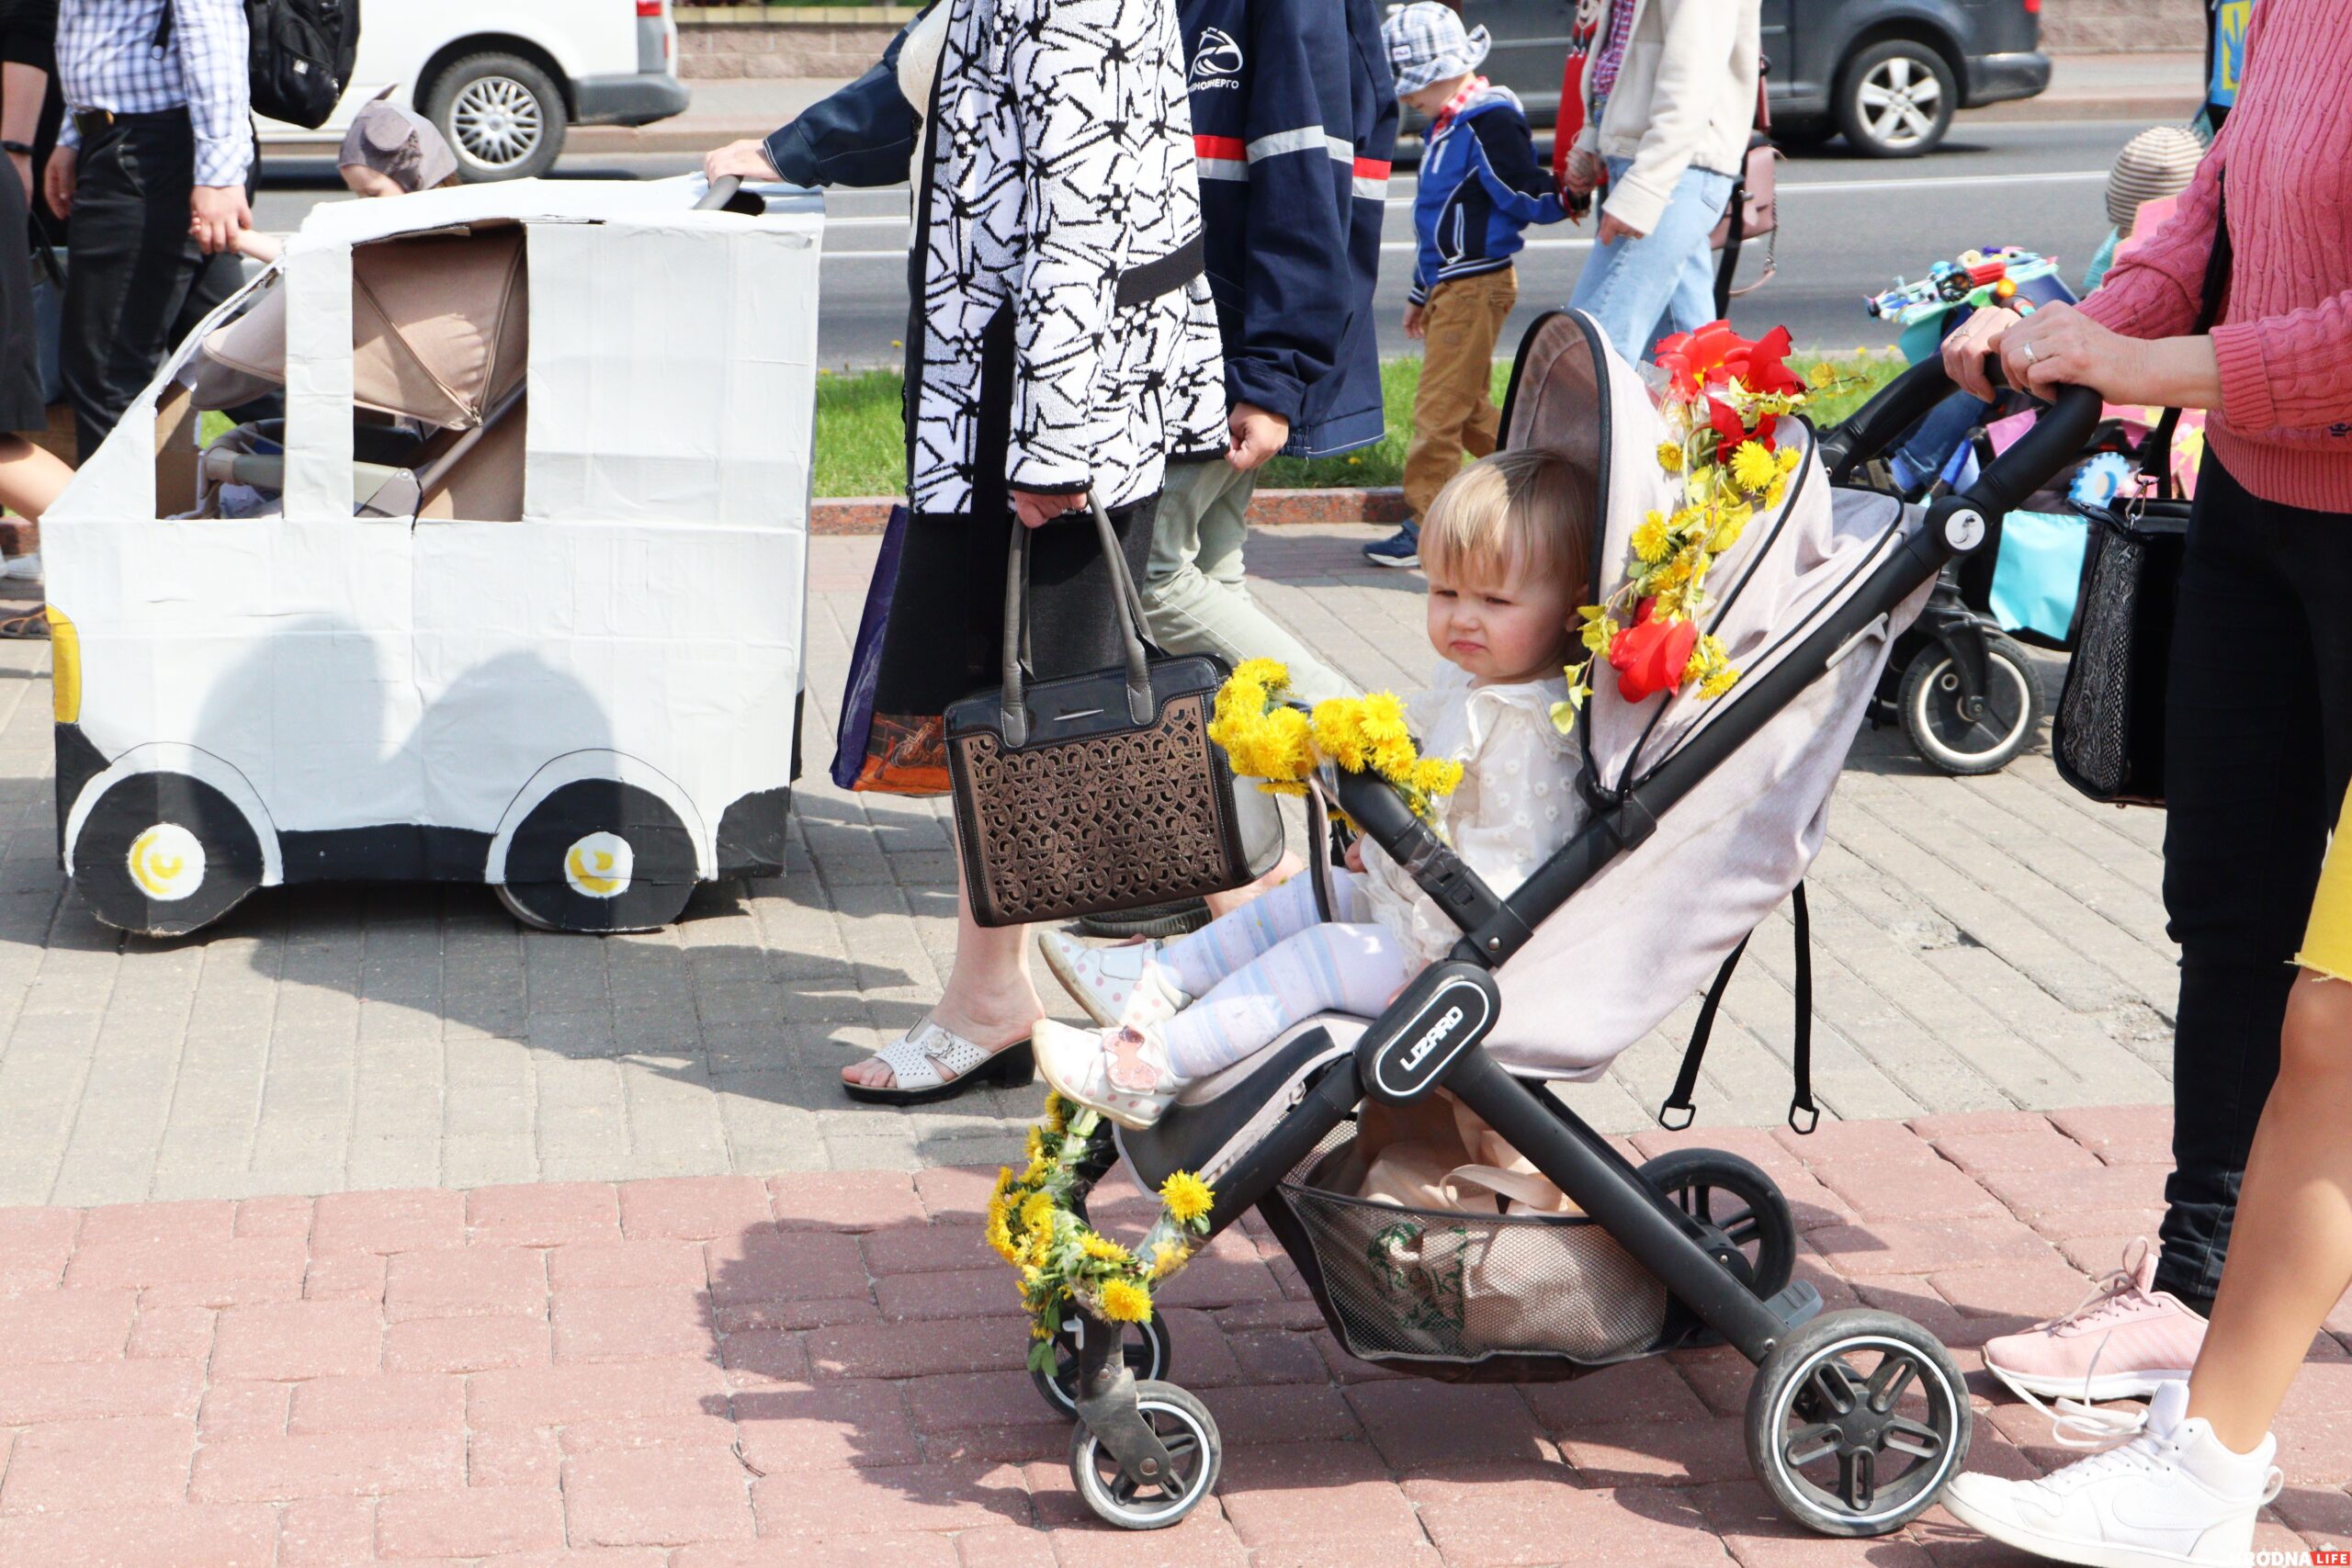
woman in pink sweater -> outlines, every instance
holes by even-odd
[[[1986,1347],[1986,1363],[2015,1388],[2084,1400],[2150,1394],[2145,1415],[2072,1407],[2061,1427],[2129,1441],[2034,1482],[1962,1475],[1943,1499],[1955,1517],[2008,1544],[2061,1561],[2111,1565],[2246,1562],[2257,1512],[2280,1484],[2269,1426],[2313,1337],[2352,1278],[2352,990],[2346,904],[2352,903],[2352,830],[2327,840],[2352,772],[2352,28],[2330,0],[2261,0],[2249,28],[2240,98],[2173,219],[2077,309],[1982,312],[1946,343],[1947,367],[1980,395],[1982,355],[1996,351],[2013,384],[2088,384],[2115,402],[2208,409],[2208,443],[2190,524],[2167,694],[2165,903],[2183,964],[2176,1027],[2174,1156],[2159,1262],[2131,1259],[2087,1310]],[[2227,284],[2216,325],[2197,330],[2204,280],[2224,223]]]

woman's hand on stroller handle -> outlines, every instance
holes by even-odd
[[[1995,307],[1977,310],[1942,340],[1941,357],[1946,374],[1954,387],[1987,402],[1995,400],[1996,389],[1990,374],[2001,368],[1996,342],[2008,328],[2022,320],[2018,313],[2005,308]]]

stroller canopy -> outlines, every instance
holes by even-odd
[[[354,401],[358,405],[447,429],[471,429],[524,378],[528,364],[528,307],[524,228],[503,223],[357,245],[352,254]],[[202,409],[231,407],[286,382],[287,290],[281,286],[267,289],[246,313],[208,336],[198,367],[194,402]]]
[[[1822,844],[1829,796],[1894,637],[1915,617],[1933,584],[1930,575],[1895,615],[1867,627],[1832,669],[1661,817],[1655,834],[1611,863],[1547,919],[1498,974],[1506,1005],[1487,1048],[1512,1072],[1549,1077],[1594,1077],[1702,985],[1802,879]],[[1760,510],[1709,571],[1702,628],[1722,639],[1743,681],[1712,701],[1689,689],[1626,704],[1605,660],[1595,660],[1594,692],[1578,720],[1589,807],[1604,810],[1698,738],[1824,615],[1851,592],[1920,518],[1886,495],[1831,490],[1803,421],[1782,421],[1778,438],[1804,451],[1778,509]],[[1640,373],[1608,347],[1600,329],[1580,312],[1554,312],[1529,330],[1514,366],[1503,444],[1555,449],[1594,479],[1604,529],[1589,603],[1598,604],[1623,582],[1633,533],[1648,513],[1682,505],[1681,484],[1656,458],[1668,428]]]

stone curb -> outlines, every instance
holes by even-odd
[[[1400,488],[1386,487],[1365,489],[1318,489],[1260,491],[1252,497],[1247,521],[1254,526],[1401,523],[1408,515]],[[811,502],[809,530],[814,536],[880,535],[897,501],[890,497],[822,498]]]

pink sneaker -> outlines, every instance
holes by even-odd
[[[2206,1320],[2169,1293],[2152,1290],[2157,1255],[2143,1237],[2126,1247],[2122,1267],[2104,1276],[2074,1311],[2028,1330],[1988,1340],[1982,1351],[1987,1370],[2021,1396],[2065,1397],[2087,1402],[2153,1397],[2159,1383],[2188,1378],[2207,1327]]]

